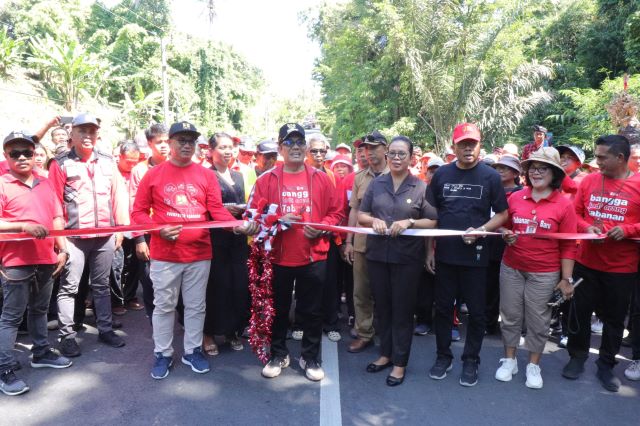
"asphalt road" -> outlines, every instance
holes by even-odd
[[[502,350],[499,338],[491,335],[484,340],[478,386],[466,389],[457,383],[462,363],[457,359],[453,370],[444,381],[429,380],[427,373],[435,358],[435,336],[414,337],[410,362],[404,384],[392,389],[385,385],[386,372],[371,374],[365,372],[365,365],[377,357],[377,347],[371,347],[361,354],[350,354],[345,350],[350,339],[345,329],[342,340],[336,344],[325,340],[324,356],[328,377],[321,384],[307,381],[295,361],[280,377],[268,380],[260,376],[261,365],[245,343],[244,351],[235,352],[223,344],[218,356],[211,358],[211,372],[203,375],[195,374],[178,360],[182,343],[180,327],[176,327],[176,362],[168,378],[158,382],[149,376],[153,360],[150,324],[142,312],[128,312],[122,319],[124,326],[120,333],[127,341],[125,348],[113,349],[97,342],[97,331],[90,326],[78,336],[83,355],[74,359],[74,365],[66,370],[34,369],[28,366],[28,337],[21,336],[17,346],[18,358],[25,367],[17,373],[31,386],[31,392],[13,398],[0,394],[0,425],[106,425],[115,424],[138,425],[318,425],[344,424],[349,425],[507,425],[604,425],[640,425],[640,382],[630,382],[625,379],[619,393],[613,394],[601,388],[595,376],[595,355],[590,358],[584,377],[574,382],[563,379],[559,373],[569,356],[553,342],[549,342],[541,364],[544,381],[544,389],[532,390],[524,386],[525,352],[518,354],[520,373],[509,383],[498,382],[493,378]],[[290,339],[290,349],[296,361],[299,354],[299,343]],[[464,340],[453,344],[455,355],[460,357]],[[628,361],[622,359],[616,370],[621,378]],[[621,356],[630,358],[630,350],[624,347]],[[50,338],[53,342],[57,333],[51,331]],[[599,338],[594,337],[592,343],[595,348]]]

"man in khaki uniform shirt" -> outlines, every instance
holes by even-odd
[[[348,347],[348,352],[357,353],[362,351],[373,342],[375,331],[373,327],[374,303],[370,288],[365,255],[366,249],[366,235],[358,234],[348,234],[346,242],[345,257],[348,262],[353,263],[354,285],[353,293],[355,313],[355,328],[358,336]],[[387,140],[381,133],[375,131],[364,138],[363,144],[366,148],[369,167],[358,172],[355,177],[350,202],[349,226],[356,226],[360,204],[371,181],[378,176],[389,171],[386,160],[386,150]]]

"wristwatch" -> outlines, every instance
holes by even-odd
[[[409,218],[408,220],[410,224],[408,228],[409,229],[414,227],[416,221],[412,218]]]
[[[574,279],[571,277],[567,277],[569,278],[562,278],[562,280],[566,280],[570,285],[573,285],[574,283]]]

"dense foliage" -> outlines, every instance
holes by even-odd
[[[441,151],[449,144],[449,136],[455,123],[464,120],[476,121],[482,128],[487,149],[507,142],[528,143],[533,123],[542,123],[552,131],[557,142],[570,142],[589,149],[595,135],[614,130],[605,107],[622,88],[622,73],[640,73],[640,3],[636,0],[455,0],[351,0],[335,5],[324,5],[315,18],[309,15],[311,35],[321,44],[321,55],[316,66],[316,78],[321,84],[325,109],[320,115],[333,137],[340,141],[351,140],[375,128],[404,132],[420,143]],[[630,93],[639,93],[640,75],[630,78]]]
[[[57,102],[68,112],[78,111],[78,100],[89,97],[119,109],[121,116],[118,125],[130,136],[151,121],[162,121],[161,38],[168,40],[167,55],[168,68],[170,121],[176,119],[192,119],[206,130],[234,128],[241,131],[249,111],[260,93],[263,83],[260,70],[252,66],[227,46],[194,38],[173,30],[171,26],[169,0],[124,0],[109,9],[98,1],[88,6],[79,0],[12,0],[0,10],[0,78],[11,79],[11,66],[22,66],[43,89],[43,95]]]

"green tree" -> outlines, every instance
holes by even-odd
[[[110,68],[108,63],[85,51],[77,41],[60,42],[48,35],[44,38],[32,37],[30,45],[33,53],[29,60],[32,65],[40,71],[41,82],[47,90],[49,97],[60,101],[68,112],[77,107],[78,100],[82,95],[94,97],[98,97],[108,77]]]
[[[21,60],[21,55],[24,43],[22,38],[15,39],[10,36],[7,28],[0,28],[0,79],[8,79],[10,76],[10,69],[14,66]]]

